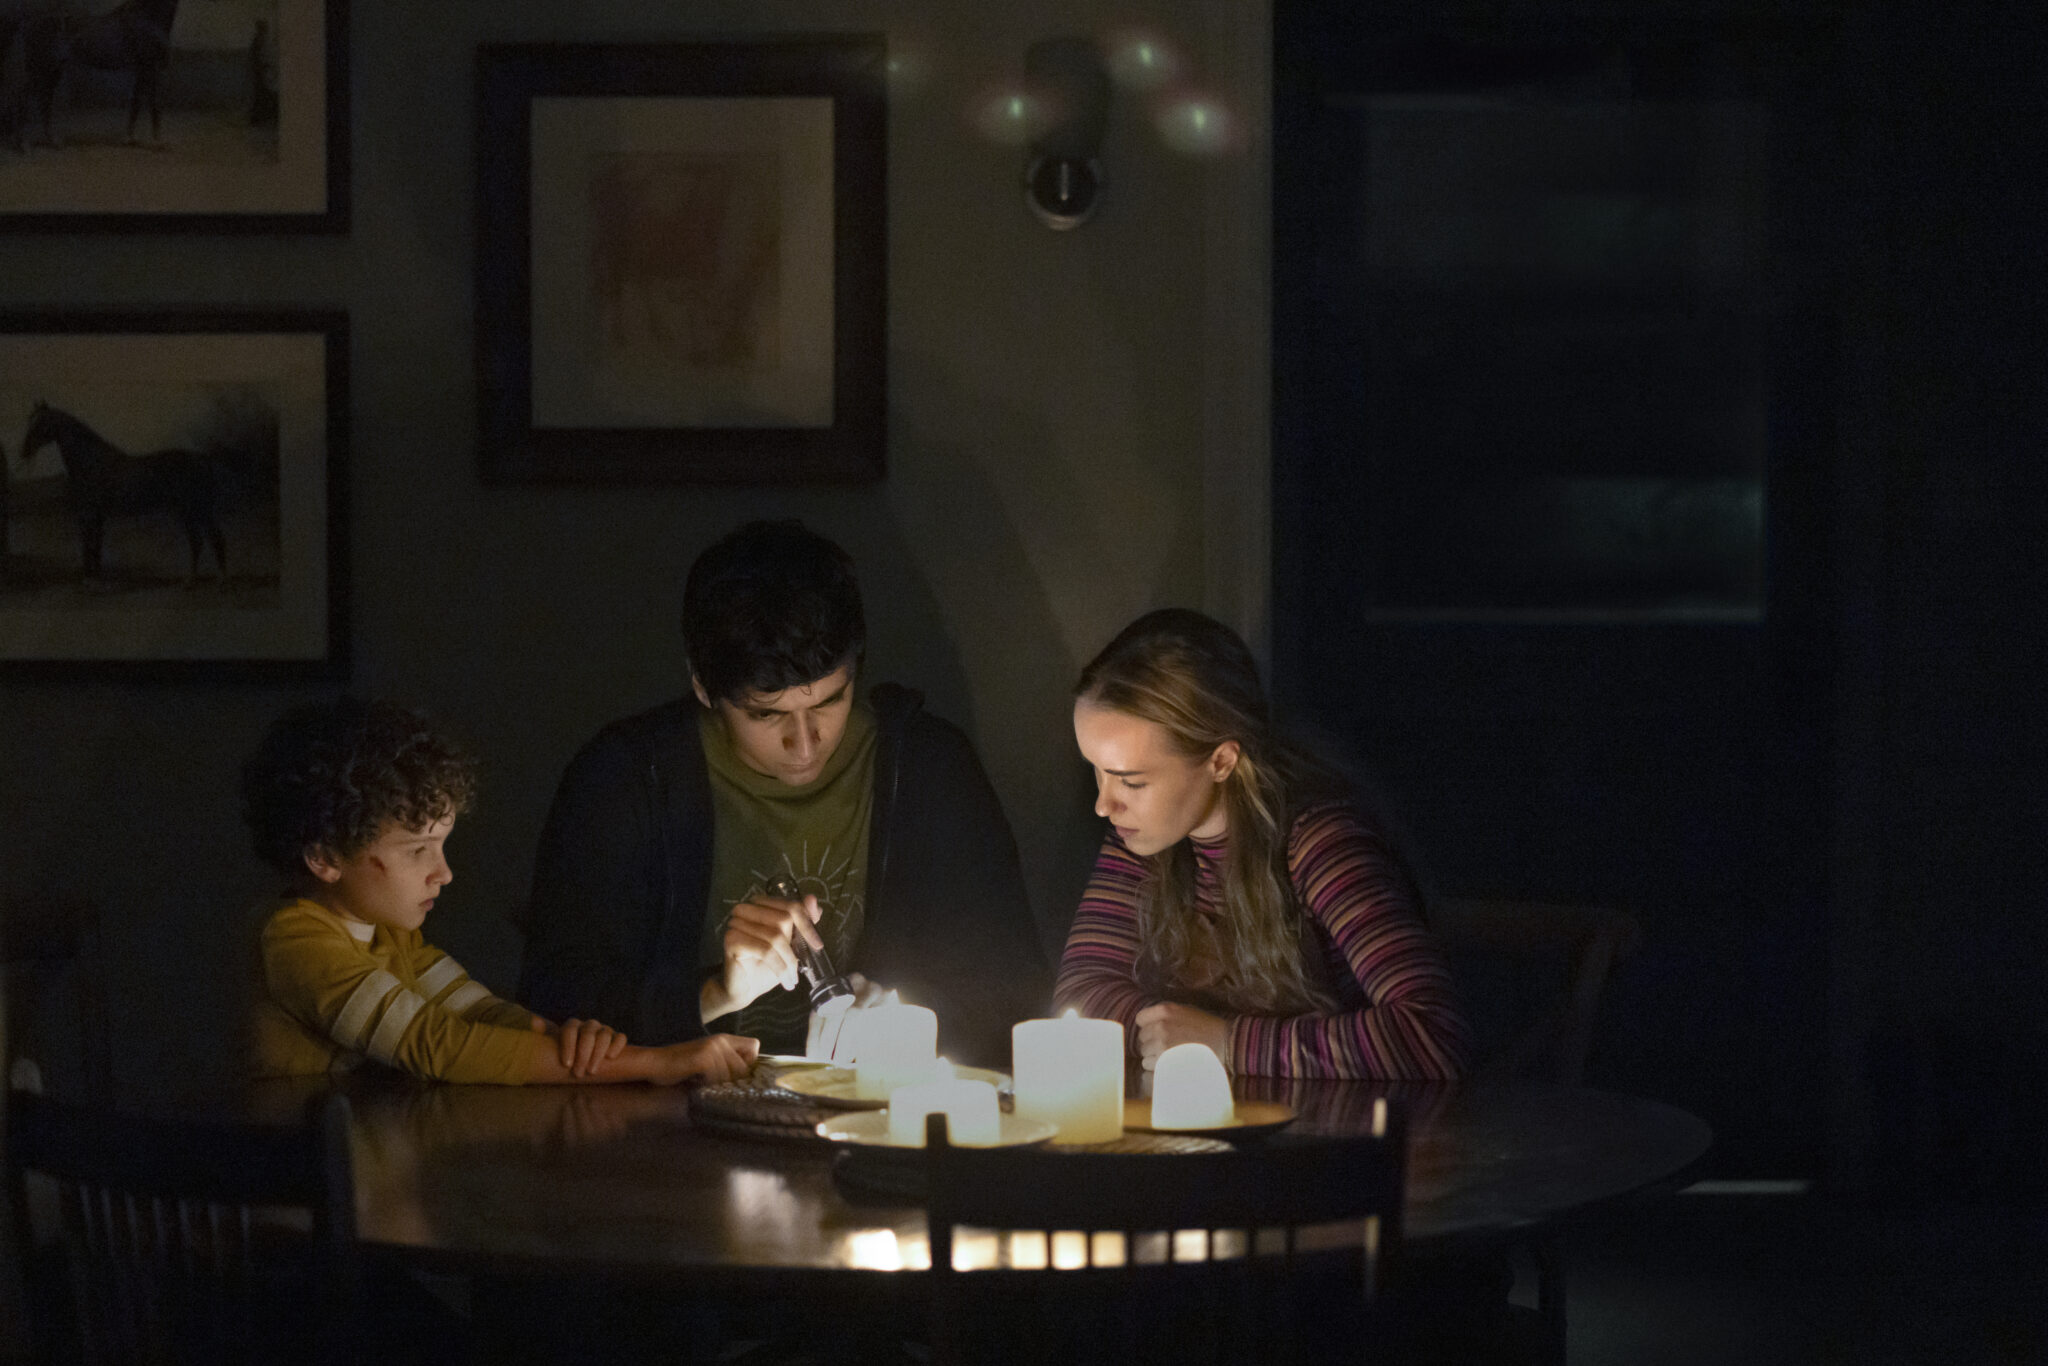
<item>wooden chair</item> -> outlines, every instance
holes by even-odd
[[[1475,977],[1487,969],[1506,969],[1489,980],[1504,989],[1511,1018],[1491,1040],[1481,1024],[1481,1075],[1533,1077],[1572,1087],[1583,1083],[1601,995],[1613,966],[1634,951],[1641,941],[1640,925],[1631,914],[1610,908],[1517,900],[1438,897],[1429,902],[1432,928],[1463,978],[1468,999],[1477,995]],[[1563,1239],[1553,1232],[1527,1241],[1536,1269],[1536,1306],[1546,1359],[1564,1361],[1567,1329],[1567,1288]]]
[[[103,1101],[112,1100],[112,1050],[105,978],[105,956],[97,906],[85,898],[51,895],[11,895],[0,901],[0,996],[3,1000],[12,1056],[38,1059],[47,1070],[56,1094]]]
[[[1634,916],[1610,908],[1514,900],[1440,897],[1430,903],[1431,924],[1452,959],[1485,957],[1508,965],[1514,971],[1516,992],[1525,999],[1525,1009],[1513,1036],[1480,1060],[1480,1070],[1491,1074],[1538,1077],[1564,1085],[1582,1084],[1600,997],[1613,966],[1635,950],[1642,936]]]
[[[6,1163],[35,1357],[72,1363],[349,1361],[359,1276],[356,1250],[348,1101],[337,1093],[322,1100],[312,1125],[290,1128],[164,1120],[13,1090],[6,1113]]]
[[[928,1325],[934,1366],[1003,1360],[1288,1362],[1329,1360],[1332,1341],[1363,1353],[1374,1325],[1371,1309],[1386,1261],[1398,1242],[1405,1174],[1404,1137],[1380,1101],[1374,1133],[1362,1137],[1274,1142],[1216,1154],[1126,1154],[948,1147],[943,1116],[929,1120],[927,1160],[932,1297]],[[1305,1230],[1348,1223],[1350,1236],[1319,1249]],[[957,1270],[956,1261],[976,1262],[983,1252],[999,1265],[985,1270]]]

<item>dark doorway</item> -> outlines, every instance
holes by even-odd
[[[1333,737],[1379,783],[1438,892],[1611,903],[1642,919],[1647,945],[1612,985],[1590,1081],[1685,1104],[1716,1126],[1719,1170],[1796,1176],[1817,1171],[1826,1128],[1834,608],[1835,222],[1841,129],[1830,86],[1831,38],[1793,26],[1455,17],[1283,0],[1275,8],[1275,682],[1288,712]]]

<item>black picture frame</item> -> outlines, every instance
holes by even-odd
[[[0,459],[11,479],[0,483],[0,678],[309,681],[345,679],[348,665],[348,319],[341,311],[136,313],[0,312]],[[90,524],[95,493],[116,487],[153,490],[129,511],[107,502],[96,551]],[[92,452],[94,436],[119,447],[133,463],[98,481],[79,473],[109,460]],[[91,430],[76,437],[66,415]]]
[[[481,477],[488,483],[633,484],[763,484],[872,481],[884,475],[886,422],[886,42],[876,34],[745,41],[618,45],[490,45],[478,49],[477,359]]]
[[[118,134],[121,112],[142,70],[93,73],[74,58],[37,63],[31,52],[59,53],[83,46],[54,28],[45,35],[38,25],[116,24],[137,5],[85,20],[52,12],[0,25],[0,67],[19,73],[19,86],[0,101],[0,233],[347,233],[351,222],[348,0],[275,0],[275,27],[270,30],[267,95],[257,89],[266,46],[253,30],[247,46],[222,48],[218,29],[206,35],[213,46],[185,48],[174,38],[154,78],[170,132],[159,141],[128,147]],[[146,53],[152,27],[143,11],[138,31],[116,47]],[[39,66],[47,70],[56,94],[49,120],[41,111]],[[95,102],[82,104],[80,84],[97,86]],[[165,5],[175,20],[179,0],[139,0]],[[132,129],[138,139],[149,122],[147,114]],[[46,122],[58,146],[42,142]],[[266,103],[275,130],[257,111]],[[216,11],[211,24],[228,22]]]

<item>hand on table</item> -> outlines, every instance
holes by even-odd
[[[1144,1070],[1154,1070],[1160,1053],[1178,1044],[1191,1042],[1206,1045],[1228,1066],[1230,1054],[1229,1020],[1187,1005],[1163,1001],[1141,1009],[1135,1018],[1139,1028],[1139,1049]]]
[[[814,925],[823,913],[815,896],[806,894],[800,901],[760,895],[735,905],[724,934],[722,966],[719,975],[704,983],[700,1001],[706,1021],[744,1007],[776,986],[793,989],[798,985],[798,963],[791,939],[798,934],[814,949],[824,945]]]
[[[573,1077],[586,1078],[596,1075],[603,1063],[620,1055],[629,1042],[626,1035],[594,1020],[569,1019],[558,1025],[537,1015],[532,1018],[532,1030],[557,1041],[559,1062]]]
[[[759,1042],[755,1038],[725,1034],[713,1034],[704,1038],[670,1045],[660,1050],[660,1064],[651,1080],[661,1084],[673,1084],[695,1078],[714,1083],[736,1080],[750,1070],[759,1052]]]
[[[562,1022],[557,1033],[558,1052],[561,1063],[575,1076],[587,1077],[596,1075],[602,1063],[618,1056],[628,1044],[627,1036],[597,1021],[572,1019]]]

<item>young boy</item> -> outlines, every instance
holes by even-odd
[[[287,877],[286,903],[270,916],[262,932],[263,991],[254,1018],[254,1072],[260,1077],[317,1074],[352,1066],[366,1057],[422,1078],[467,1083],[528,1083],[729,1080],[749,1070],[758,1048],[754,1039],[719,1034],[658,1048],[638,1047],[597,1021],[568,1020],[558,1027],[494,995],[421,937],[420,926],[452,876],[443,852],[447,836],[474,793],[475,772],[468,758],[419,716],[394,703],[346,698],[297,707],[274,722],[243,771],[244,810],[257,854]]]

